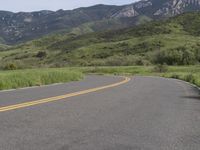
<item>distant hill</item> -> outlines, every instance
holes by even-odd
[[[0,52],[0,62],[2,66],[8,63],[13,63],[20,67],[51,67],[74,66],[93,66],[138,65],[162,64],[175,65],[179,65],[200,64],[200,43],[199,45],[200,37],[200,13],[185,13],[178,16],[165,20],[148,22],[150,23],[124,29],[101,32],[98,32],[81,35],[77,35],[72,33],[63,35],[59,34],[56,34],[48,36],[9,48],[6,51]]]
[[[121,6],[98,5],[90,7],[83,8],[79,8],[74,10],[59,10],[55,12],[46,10],[35,12],[22,12],[16,13],[4,11],[0,11],[0,37],[2,37],[4,42],[8,44],[13,44],[25,42],[48,34],[59,33],[71,33],[82,34],[84,33],[101,31],[113,29],[118,29],[128,27],[139,24],[142,22],[150,21],[150,20],[163,18],[170,17],[180,14],[184,12],[192,11],[196,11],[200,10],[200,0],[142,0],[132,4]]]

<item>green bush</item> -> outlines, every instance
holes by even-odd
[[[154,67],[154,71],[159,73],[163,73],[168,71],[168,66],[166,64],[162,65],[164,64],[159,64]]]
[[[8,63],[10,64],[6,64],[4,67],[4,70],[16,70],[17,68],[16,64],[12,63]]]
[[[123,66],[125,61],[125,57],[121,56],[116,56],[118,55],[110,57],[106,60],[106,65],[111,66]]]
[[[47,56],[47,52],[43,51],[39,51],[36,55],[36,57],[41,58],[45,58]]]
[[[195,63],[197,61],[195,57],[195,52],[192,52],[194,51],[188,49],[185,47],[178,47],[178,48],[162,51],[158,51],[154,56],[154,63],[157,64],[163,64],[165,63],[169,65],[191,65]]]
[[[180,79],[180,75],[176,74],[172,74],[170,77],[176,79]]]

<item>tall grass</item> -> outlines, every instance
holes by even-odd
[[[7,89],[26,87],[35,86],[45,85],[55,83],[74,81],[81,79],[82,79],[84,74],[88,74],[93,73],[98,74],[102,74],[125,75],[141,75],[160,76],[164,77],[180,79],[198,85],[196,86],[200,86],[200,66],[170,66],[166,72],[162,73],[156,72],[154,68],[154,66],[130,66],[128,67],[73,67],[69,68],[53,69],[55,68],[47,69],[30,69],[26,70],[6,71],[0,71],[0,90]]]
[[[83,74],[81,72],[69,69],[35,69],[31,70],[26,70],[8,71],[4,71],[0,72],[0,90],[7,89],[18,88],[34,86],[46,85],[48,84],[66,82],[80,80],[82,77],[83,79]]]
[[[164,77],[180,79],[191,83],[196,85],[200,87],[200,66],[196,65],[198,66],[170,66],[166,72],[162,73],[156,72],[153,66],[137,66],[119,67],[94,67],[76,68],[82,72],[87,73],[105,74],[124,75],[145,75],[156,76],[160,76]]]
[[[151,74],[152,69],[153,71],[153,66],[147,66],[149,67],[145,66],[146,67],[140,66],[121,66],[119,67],[84,67],[76,68],[79,70],[83,72],[84,73],[89,74],[87,73],[102,74],[106,74],[123,75],[146,75]]]
[[[178,72],[176,73],[172,73],[164,74],[161,76],[165,77],[177,79],[183,80],[196,85],[200,87],[200,75],[199,71],[198,73],[182,73]]]

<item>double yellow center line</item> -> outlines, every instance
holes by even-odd
[[[68,98],[77,96],[98,91],[105,89],[106,89],[118,86],[126,83],[130,81],[131,79],[127,77],[122,77],[124,78],[123,81],[118,82],[113,84],[108,85],[95,88],[90,89],[77,92],[67,94],[53,97],[41,99],[40,100],[36,100],[28,102],[18,104],[2,107],[0,107],[0,112],[2,112],[18,109],[32,106],[46,103],[60,100]]]

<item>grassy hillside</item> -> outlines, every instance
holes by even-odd
[[[103,32],[80,35],[75,34],[76,32],[80,32],[81,29],[74,29],[74,33],[68,34],[56,34],[49,36],[10,48],[6,51],[0,52],[0,60],[2,68],[13,68],[21,68],[44,67],[82,66],[99,66],[146,65],[157,64],[180,65],[188,65],[199,64],[200,60],[200,13],[187,13],[167,20],[152,22],[130,28]],[[88,27],[88,30],[92,30],[92,27],[98,27],[98,25],[93,25]],[[142,22],[144,20],[140,18]]]
[[[152,19],[146,16],[142,15],[131,18],[122,18],[114,19],[116,18],[108,19],[104,19],[99,21],[95,21],[83,24],[77,27],[72,29],[70,32],[71,33],[73,33],[77,35],[80,35],[88,33],[104,31],[113,30],[121,29],[135,25],[139,25],[145,23],[150,22]]]
[[[9,46],[4,44],[0,44],[0,51],[4,51],[8,49],[9,48],[11,47]]]

